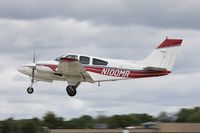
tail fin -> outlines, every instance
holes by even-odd
[[[166,39],[145,59],[141,61],[138,61],[137,63],[143,66],[148,67],[157,68],[166,69],[170,71],[171,71],[173,66],[175,62],[176,56],[177,50],[178,52],[178,47],[181,46],[182,40],[183,39]]]

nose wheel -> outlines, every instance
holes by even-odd
[[[68,95],[72,97],[76,95],[77,91],[76,92],[76,88],[77,87],[73,86],[70,85],[66,87],[66,92],[67,90]]]
[[[27,93],[30,94],[31,94],[35,91],[34,90],[32,87],[28,87],[27,89]]]

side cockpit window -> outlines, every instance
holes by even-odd
[[[93,58],[93,63],[92,61],[93,65],[103,65],[105,66],[109,63],[105,61],[99,59]]]
[[[64,57],[72,59],[74,59],[78,60],[78,56],[76,55],[68,55]]]
[[[59,58],[64,58],[77,59],[78,61],[78,56],[76,55],[64,55],[59,57],[58,57],[54,60],[59,61],[61,59]]]
[[[90,58],[86,56],[80,56],[80,60],[81,64],[89,64],[90,62]]]

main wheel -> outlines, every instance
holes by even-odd
[[[34,90],[32,87],[28,87],[27,89],[27,93],[30,94],[31,94],[35,91]]]
[[[72,97],[76,95],[77,92],[75,87],[73,86],[67,86],[66,90],[68,94],[68,95]]]

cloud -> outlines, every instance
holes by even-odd
[[[149,113],[155,115],[162,111],[175,111],[182,107],[187,107],[198,106],[199,97],[198,80],[200,78],[199,69],[200,64],[198,60],[200,57],[199,52],[200,46],[198,45],[200,41],[199,20],[198,13],[200,9],[197,1],[173,1],[173,3],[182,3],[173,5],[171,1],[159,1],[153,0],[150,5],[145,3],[150,1],[111,0],[93,1],[87,0],[83,1],[79,0],[71,1],[55,1],[19,0],[8,1],[0,1],[0,67],[1,65],[0,74],[1,81],[0,88],[0,119],[4,119],[9,117],[22,118],[41,117],[48,111],[52,111],[59,115],[68,119],[86,114],[95,116],[97,111],[106,111],[106,115],[134,113]],[[138,60],[146,57],[164,40],[167,35],[170,38],[183,38],[183,44],[180,51],[172,74],[164,77],[132,80],[115,82],[103,83],[101,87],[87,83],[83,83],[79,86],[77,96],[74,98],[68,97],[65,90],[67,83],[63,82],[45,83],[39,82],[34,85],[35,91],[33,95],[26,94],[26,89],[30,83],[30,78],[17,72],[18,66],[27,63],[32,62],[33,51],[36,51],[37,56],[37,60],[49,60],[66,53],[80,53],[95,56]]]
[[[57,18],[58,17],[67,19],[71,18],[75,19],[79,21],[90,21],[96,24],[116,25],[120,26],[133,25],[140,25],[152,27],[157,28],[176,28],[199,29],[199,20],[200,22],[198,11],[199,13],[200,8],[197,0],[184,1],[180,0],[170,1],[166,1],[152,0],[150,5],[147,0],[125,0],[103,0],[99,1],[87,0],[82,1],[80,0],[71,1],[59,0],[60,1],[52,0],[45,0],[41,1],[37,0],[28,0],[30,1],[22,0],[9,0],[5,1],[1,0],[0,3],[0,17],[8,19],[27,19],[31,20],[36,19]]]

